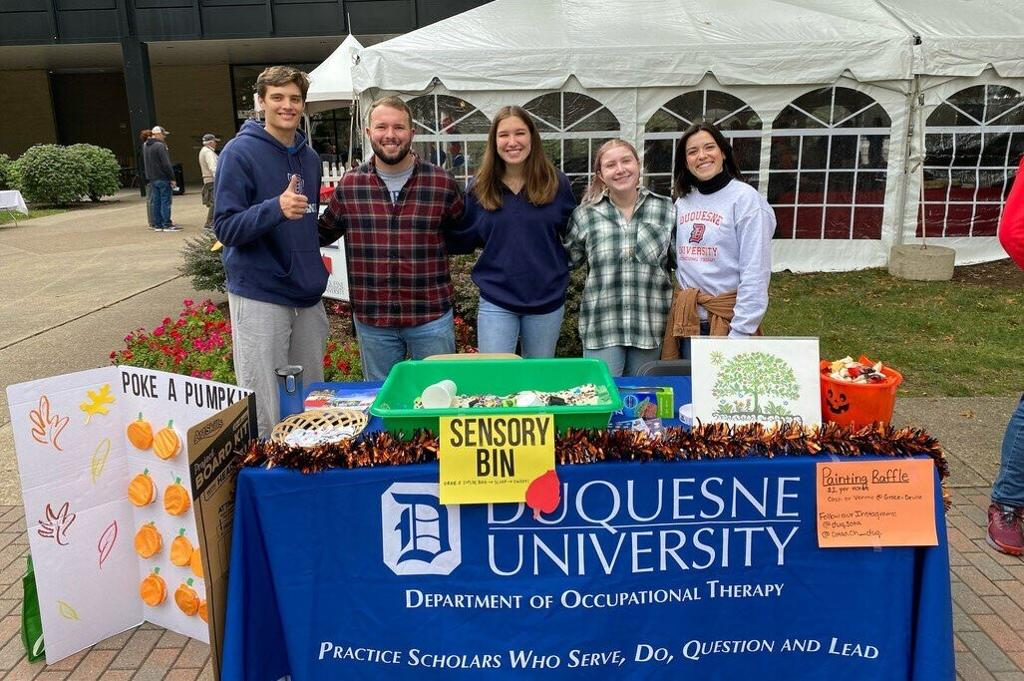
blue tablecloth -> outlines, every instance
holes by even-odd
[[[307,476],[288,470],[244,469],[238,477],[222,679],[334,679],[617,678],[926,680],[954,679],[951,602],[945,527],[938,484],[935,499],[939,546],[926,548],[818,549],[815,528],[814,465],[820,456],[683,463],[562,465],[563,501],[555,513],[536,520],[520,505],[441,507],[437,502],[437,464],[326,472]]]

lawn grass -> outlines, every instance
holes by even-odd
[[[27,220],[66,212],[68,208],[29,208],[29,214],[25,215],[20,213],[13,215],[6,210],[0,210],[0,225],[13,225],[16,217],[18,224]]]
[[[777,273],[772,276],[769,310],[763,323],[766,333],[773,336],[819,336],[822,357],[832,359],[863,354],[897,368],[905,377],[899,393],[910,396],[961,396],[1010,394],[1024,390],[1024,291],[1021,274],[1008,260],[1003,262],[956,269],[958,275],[950,282],[914,282],[893,278],[884,270],[806,274]]]

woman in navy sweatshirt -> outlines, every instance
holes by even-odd
[[[466,218],[467,232],[483,250],[472,271],[472,278],[480,290],[478,321],[478,343],[480,352],[514,352],[520,338],[523,357],[552,357],[558,340],[563,314],[568,275],[567,258],[561,240],[576,203],[567,177],[558,171],[544,153],[536,126],[527,112],[518,106],[505,106],[498,111],[490,128],[486,151],[468,194]]]

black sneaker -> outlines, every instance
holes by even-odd
[[[173,225],[163,227],[161,231],[168,232],[179,232],[183,229],[179,226],[172,224]]]

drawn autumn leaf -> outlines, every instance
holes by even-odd
[[[29,418],[32,425],[31,434],[34,440],[42,444],[50,444],[59,451],[64,451],[57,440],[69,421],[69,417],[62,417],[58,414],[50,414],[50,403],[47,396],[41,395],[38,408],[30,411]]]
[[[100,387],[99,391],[87,390],[87,394],[88,400],[79,404],[79,408],[86,413],[86,424],[87,426],[93,416],[99,414],[105,415],[109,413],[109,409],[106,405],[113,404],[115,400],[114,396],[110,394],[110,384],[105,384]]]
[[[69,512],[69,502],[65,502],[56,513],[52,509],[51,505],[47,504],[45,510],[45,518],[39,520],[40,527],[37,531],[38,535],[44,538],[53,538],[59,546],[64,546],[68,545],[67,531],[76,518],[76,514]]]
[[[116,520],[111,522],[104,531],[98,541],[97,548],[99,555],[99,566],[101,569],[104,562],[109,556],[117,539],[118,533],[118,526]]]
[[[109,438],[104,438],[98,443],[91,460],[91,473],[93,485],[95,484],[102,472],[108,459],[111,448],[111,442]]]
[[[63,617],[70,620],[81,620],[76,610],[69,604],[62,600],[58,600],[57,602],[60,614]]]

